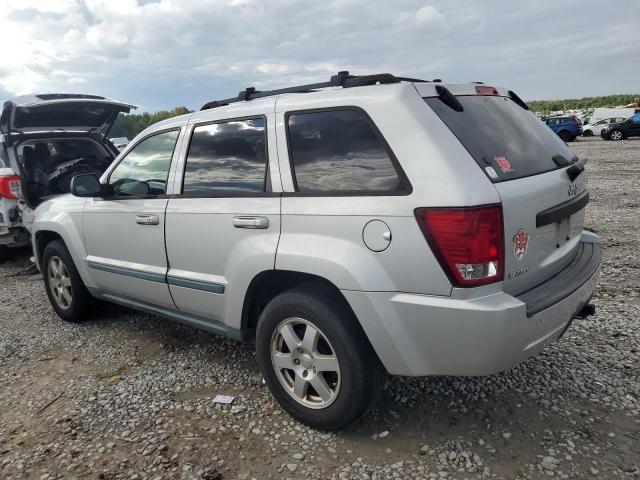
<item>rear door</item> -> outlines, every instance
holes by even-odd
[[[169,267],[167,278],[172,296],[178,309],[212,323],[225,323],[232,329],[240,329],[240,316],[246,291],[252,279],[260,272],[273,269],[280,230],[280,184],[275,145],[273,108],[274,100],[260,101],[255,113],[232,118],[220,108],[195,114],[191,122],[177,171],[174,187],[176,194],[170,199],[167,210],[166,245]]]
[[[532,113],[511,99],[506,93],[489,88],[497,94],[478,94],[488,87],[470,87],[471,91],[463,91],[456,96],[464,110],[456,111],[437,96],[426,97],[425,101],[446,124],[493,183],[501,198],[504,219],[505,241],[505,268],[504,291],[516,294],[535,286],[561,269],[571,258],[579,241],[584,222],[584,210],[588,197],[585,187],[585,176],[579,173],[573,181],[566,170],[571,169],[580,173],[582,166],[569,166],[578,159],[559,138]]]

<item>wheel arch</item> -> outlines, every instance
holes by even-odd
[[[325,293],[333,295],[343,303],[356,318],[348,302],[336,285],[326,278],[310,273],[288,270],[266,270],[255,275],[248,286],[244,299],[241,320],[242,330],[250,334],[254,330],[261,311],[272,298],[281,293],[294,287],[309,286]]]
[[[66,243],[60,234],[54,231],[48,230],[42,230],[36,232],[34,238],[34,255],[36,259],[38,265],[41,265],[43,253],[47,245],[53,241],[58,240],[62,241],[66,246]]]
[[[80,232],[76,230],[69,232],[60,228],[56,223],[43,222],[38,229],[33,232],[32,244],[37,267],[42,271],[41,259],[46,245],[53,241],[58,240],[62,242],[66,247],[85,286],[89,288],[93,287],[93,283],[91,280],[85,261],[84,243],[83,238]],[[80,253],[75,246],[81,245],[82,250]]]

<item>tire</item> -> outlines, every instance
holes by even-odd
[[[271,300],[260,315],[256,332],[256,348],[259,367],[273,395],[284,409],[293,417],[303,423],[317,429],[333,431],[342,429],[366,414],[381,396],[386,376],[384,370],[361,328],[344,302],[335,295],[306,287],[299,287],[280,294]],[[315,342],[307,342],[307,332],[318,332]],[[286,367],[278,368],[274,365],[276,361]],[[301,385],[299,391],[300,395],[295,392],[297,385]],[[321,372],[320,365],[328,370]],[[289,348],[290,344],[301,348]],[[314,385],[322,387],[318,391]]]
[[[607,136],[611,140],[616,141],[623,140],[625,137],[624,133],[620,130],[618,129],[614,129],[609,132]]]
[[[559,137],[565,142],[567,142],[571,141],[572,136],[568,131],[564,130],[558,133]]]
[[[585,137],[589,137],[593,136],[593,132],[590,130],[586,130],[583,132],[583,136]]]
[[[9,248],[5,245],[0,245],[0,263],[4,263],[8,258],[9,254]]]
[[[41,265],[46,292],[53,309],[62,320],[75,323],[86,319],[89,313],[93,298],[86,288],[77,270],[68,250],[62,241],[56,240],[48,243],[43,252]],[[55,269],[53,264],[58,265]]]

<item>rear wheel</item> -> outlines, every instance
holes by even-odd
[[[86,288],[65,245],[57,240],[47,244],[44,250],[42,260],[42,269],[46,292],[52,306],[59,317],[66,321],[73,322],[79,322],[87,317],[93,298]]]
[[[265,308],[260,316],[256,333],[256,347],[259,366],[270,390],[281,405],[291,416],[308,425],[324,430],[340,430],[366,413],[380,396],[385,378],[384,370],[352,314],[343,303],[333,295],[306,288],[297,288],[278,295]]]
[[[567,142],[571,141],[572,137],[572,136],[568,131],[564,130],[558,133],[559,137],[565,142]]]
[[[622,131],[617,129],[610,131],[608,135],[608,136],[610,140],[616,141],[624,139],[624,135]]]
[[[0,245],[0,263],[1,263],[5,262],[8,258],[9,254],[9,248],[5,245]]]

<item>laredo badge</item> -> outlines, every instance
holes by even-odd
[[[525,229],[519,229],[513,238],[514,243],[513,254],[516,260],[519,261],[525,256],[527,252],[529,236]]]

